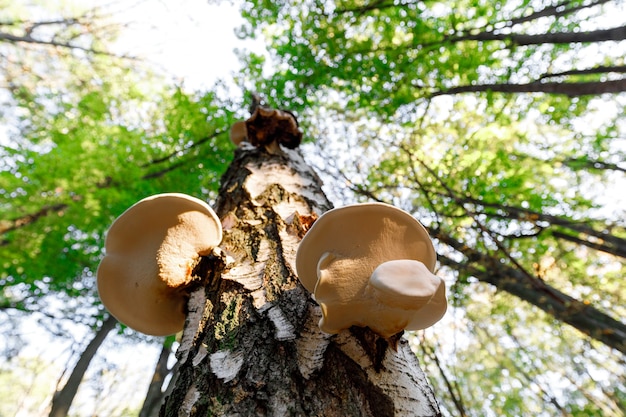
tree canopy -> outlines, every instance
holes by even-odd
[[[268,40],[268,56],[250,55],[246,86],[267,91],[284,107],[300,109],[306,116],[307,131],[324,153],[319,166],[342,180],[349,199],[388,201],[408,209],[428,225],[438,244],[440,266],[450,281],[455,311],[454,347],[448,346],[450,334],[420,338],[422,350],[439,376],[440,391],[446,392],[446,413],[464,415],[536,414],[547,409],[566,414],[614,413],[624,408],[624,373],[619,371],[626,345],[622,286],[626,237],[621,189],[624,185],[624,50],[626,34],[622,20],[609,17],[624,11],[621,2],[596,1],[540,3],[523,1],[487,2],[325,2],[303,1],[295,3],[247,2],[242,8],[248,22],[241,32]],[[263,67],[276,68],[269,77]]]
[[[626,270],[625,177],[626,34],[624,2],[607,0],[536,2],[528,0],[439,2],[377,0],[324,2],[302,0],[290,2],[250,1],[240,4],[246,24],[237,30],[240,36],[264,39],[267,53],[241,53],[246,66],[226,88],[235,97],[241,90],[261,93],[273,107],[295,110],[309,143],[307,156],[321,172],[335,204],[356,201],[386,201],[407,210],[427,226],[436,243],[441,275],[447,279],[452,309],[444,323],[412,336],[418,356],[426,364],[445,415],[619,415],[626,407],[624,274]],[[100,316],[93,277],[102,252],[104,234],[112,219],[133,203],[152,193],[174,191],[212,199],[233,150],[226,133],[242,103],[224,98],[222,84],[209,91],[190,92],[166,81],[133,59],[108,53],[106,42],[111,32],[79,31],[80,25],[105,21],[89,12],[78,18],[37,18],[32,9],[6,8],[0,18],[0,38],[1,74],[8,140],[0,140],[0,307],[36,311],[41,296],[55,292],[80,299]]]

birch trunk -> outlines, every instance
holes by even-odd
[[[298,149],[274,148],[273,153],[246,143],[236,151],[234,160],[223,177],[216,210],[223,224],[224,236],[220,249],[202,260],[194,271],[203,283],[190,294],[188,317],[177,354],[180,365],[175,387],[161,409],[160,416],[435,416],[440,415],[436,400],[415,356],[404,339],[400,340],[395,350],[367,329],[353,328],[333,336],[322,333],[317,324],[321,316],[320,309],[299,282],[294,271],[296,250],[309,222],[332,206],[321,190],[321,183],[316,174],[306,165]]]

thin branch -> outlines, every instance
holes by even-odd
[[[144,164],[139,167],[144,168],[154,165],[167,161],[177,156],[180,156],[179,153],[183,153],[188,151],[205,143],[227,132],[227,129],[219,129],[209,135],[198,140],[190,145],[179,151],[174,151],[162,157],[156,158],[151,160]]]
[[[565,409],[559,403],[555,396],[550,393],[538,382],[536,378],[532,375],[523,367],[518,364],[516,360],[511,359],[510,357],[506,356],[506,362],[520,374],[524,377],[529,384],[534,384],[545,399],[552,403],[562,416],[569,416]],[[489,333],[479,322],[475,324],[474,331],[478,330],[483,333],[484,337],[493,340]],[[512,338],[517,345],[517,351],[521,351],[530,357],[523,347],[511,332],[507,331],[507,335]],[[492,356],[498,355],[498,352],[494,352],[490,352]],[[534,360],[529,362],[535,367],[536,367]],[[488,350],[490,349],[482,343],[481,344]]]
[[[423,354],[428,357],[434,362],[437,367],[442,378],[447,388],[453,403],[459,413],[459,417],[467,417],[468,415],[465,407],[463,401],[462,395],[456,384],[453,386],[446,374],[446,373],[434,349],[429,345],[427,349],[426,343],[422,342],[418,344]]]
[[[436,218],[437,227],[441,227],[441,216],[436,208],[428,190],[420,180],[414,163],[410,163],[410,168],[412,179],[418,186],[420,190],[422,190],[424,197],[428,203],[433,213],[435,214]],[[403,146],[399,146],[408,156],[411,160],[411,153]]]
[[[4,42],[17,44],[21,43],[82,51],[92,54],[102,55],[133,60],[138,59],[132,56],[118,55],[110,52],[103,49],[84,46],[71,42],[87,33],[95,37],[105,31],[109,27],[105,25],[94,26],[93,22],[97,20],[102,20],[109,15],[98,13],[99,6],[85,12],[81,15],[73,17],[37,21],[17,20],[1,26],[7,26],[15,29],[21,25],[23,34],[19,35],[3,31],[0,31],[0,43]],[[59,26],[61,27],[47,39],[37,37],[35,32],[40,28],[44,27]],[[115,28],[121,27],[117,23],[113,23],[108,26]],[[73,36],[70,30],[74,28],[79,28]],[[60,40],[60,38],[69,36],[67,35],[72,35],[69,39]]]
[[[488,32],[484,32],[444,38],[444,42],[456,43],[464,41],[504,41],[519,46],[557,44],[584,43],[594,43],[610,41],[620,41],[626,39],[626,26],[583,32],[560,32],[546,33],[534,35],[520,34],[512,34]]]
[[[161,170],[151,173],[145,175],[140,178],[143,179],[150,179],[159,178],[166,174],[167,173],[173,171],[178,168],[185,165],[191,161],[187,161],[183,160],[169,166]]]
[[[445,191],[445,193],[437,193],[450,198],[466,210],[467,214],[472,218],[483,232],[489,234],[492,240],[514,264],[518,264],[516,260],[508,255],[508,252],[493,235],[495,233],[480,222],[476,214],[484,214],[491,217],[501,217],[507,219],[514,217],[519,220],[532,221],[539,229],[534,235],[541,233],[545,228],[538,225],[537,221],[545,221],[553,225],[558,225],[577,232],[582,235],[574,236],[557,231],[552,231],[553,235],[588,247],[621,257],[626,257],[626,240],[605,232],[598,231],[587,225],[567,219],[521,208],[495,203],[490,203],[465,196],[461,196],[456,192],[429,166],[422,160],[414,155],[412,151],[404,146],[400,146],[410,159],[418,162],[428,171]],[[477,205],[494,208],[505,212],[507,216],[484,212],[470,211],[464,206],[467,202]],[[597,242],[585,239],[585,235],[597,238]],[[520,270],[524,269],[520,265]]]
[[[599,241],[593,242],[587,239],[580,239],[580,237],[564,236],[560,236],[563,232],[556,232],[558,237],[570,239],[579,239],[578,243],[619,256],[626,257],[626,239],[621,238],[613,235],[607,231],[599,231],[588,225],[583,222],[576,221],[566,218],[533,211],[528,209],[483,201],[466,196],[460,199],[458,203],[465,204],[469,203],[472,204],[492,208],[503,212],[503,214],[491,213],[483,211],[479,213],[492,217],[498,217],[507,219],[514,218],[518,220],[536,223],[542,221],[546,222],[552,225],[560,226],[583,235],[594,237]]]
[[[573,236],[569,234],[558,231],[552,231],[551,233],[555,238],[559,238],[565,240],[594,249],[600,251],[614,255],[619,257],[626,258],[626,246],[621,246],[613,247],[600,243],[593,242],[582,238],[578,236]]]
[[[405,7],[411,4],[415,3],[410,1],[409,2],[399,3],[393,1],[385,3],[381,0],[375,0],[370,3],[359,7],[345,8],[337,9],[333,12],[338,15],[350,13],[360,16],[372,11],[377,10],[383,10],[389,8]]]
[[[31,224],[43,217],[51,213],[60,213],[68,207],[68,205],[64,203],[60,203],[43,207],[34,213],[30,213],[14,219],[10,220],[4,224],[0,224],[0,236],[9,232]],[[4,245],[8,243],[7,241],[1,241],[0,245]]]
[[[451,95],[464,93],[479,92],[520,93],[536,93],[557,94],[566,95],[570,97],[577,97],[590,95],[611,94],[621,93],[626,91],[626,78],[615,80],[565,83],[553,82],[534,82],[523,84],[499,83],[487,84],[467,85],[454,87],[437,91],[430,94],[430,98],[446,95]]]
[[[73,50],[78,50],[94,54],[116,57],[120,57],[119,55],[100,49],[85,47],[67,42],[61,42],[61,41],[37,39],[29,35],[19,36],[7,33],[0,32],[0,42],[23,43],[57,47]],[[127,56],[122,56],[123,58],[130,59],[134,59],[133,57]]]
[[[598,1],[586,4],[581,4],[575,7],[567,8],[571,3],[571,0],[567,0],[558,4],[541,9],[526,16],[522,16],[511,20],[505,23],[506,27],[512,27],[516,25],[532,21],[544,17],[553,17],[557,18],[565,16],[587,8],[594,7],[608,2],[612,0],[598,0]]]
[[[597,160],[593,160],[586,158],[569,158],[562,161],[562,163],[566,165],[575,170],[578,168],[583,167],[591,169],[604,170],[611,170],[618,171],[626,173],[626,167],[621,166],[616,164],[605,162]]]
[[[565,71],[557,73],[547,73],[540,76],[537,80],[538,81],[550,78],[561,77],[575,75],[593,75],[611,73],[626,73],[626,66],[622,65],[617,65],[615,66],[596,66],[596,67],[579,70],[573,70]]]

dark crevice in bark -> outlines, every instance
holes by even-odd
[[[317,380],[324,381],[329,397],[329,403],[336,401],[340,402],[345,401],[350,403],[357,404],[365,402],[367,406],[366,410],[356,408],[352,409],[347,408],[342,411],[347,414],[339,414],[331,413],[322,415],[330,417],[346,415],[358,417],[362,416],[389,417],[394,416],[393,400],[376,386],[370,383],[367,374],[338,348],[331,344],[328,349],[326,355],[326,365]],[[351,380],[351,384],[346,384],[347,380]]]
[[[376,372],[383,370],[383,362],[388,349],[397,350],[397,344],[404,332],[403,331],[393,336],[389,339],[386,339],[380,336],[368,328],[354,326],[350,328],[351,334],[357,339],[372,363]]]
[[[214,289],[221,284],[220,276],[221,272],[224,268],[224,260],[222,257],[213,254],[206,256],[202,256],[192,271],[192,276],[193,278],[190,286],[186,290],[191,293],[196,288],[200,286],[206,287],[212,289]]]

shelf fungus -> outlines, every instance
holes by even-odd
[[[105,244],[106,253],[97,270],[97,282],[99,295],[104,305],[119,321],[140,332],[152,335],[167,335],[176,333],[183,328],[186,314],[187,288],[192,279],[192,272],[201,255],[208,255],[222,241],[222,231],[220,221],[209,205],[203,201],[184,194],[171,193],[154,195],[137,202],[116,219],[109,229]]]
[[[322,331],[333,334],[353,326],[367,327],[387,339],[403,330],[417,330],[430,327],[442,318],[447,308],[444,281],[433,273],[436,261],[436,253],[426,229],[408,213],[387,204],[370,203],[352,205],[331,210],[321,216],[302,239],[297,252],[296,267],[300,281],[313,295],[321,307],[323,316],[319,323]]]

